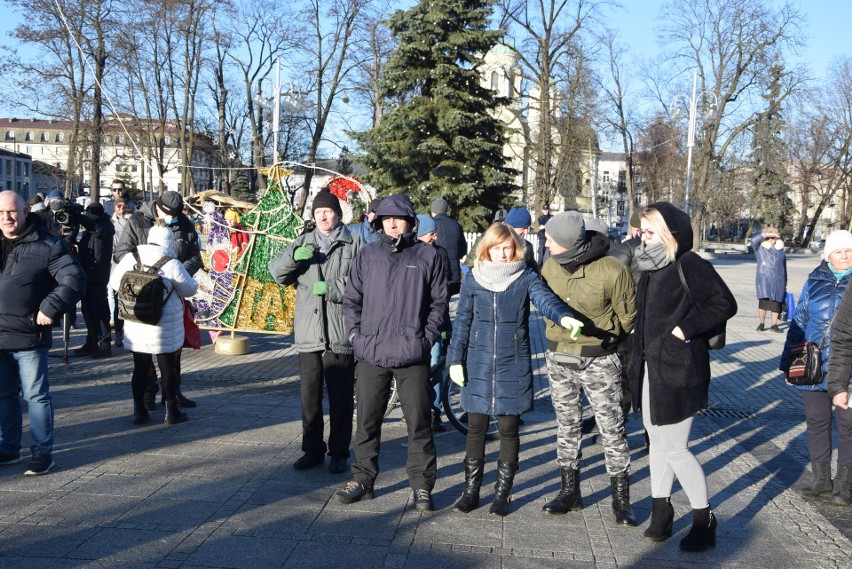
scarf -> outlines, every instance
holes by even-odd
[[[522,259],[518,261],[505,263],[497,263],[489,261],[479,261],[475,262],[472,272],[475,279],[478,283],[486,289],[493,292],[503,292],[522,274],[525,267],[525,261]]]
[[[832,272],[837,280],[837,281],[841,281],[845,277],[851,273],[852,273],[852,268],[841,271],[836,271],[830,263],[828,263],[829,268]]]
[[[331,247],[331,245],[338,237],[342,229],[343,225],[339,223],[331,231],[328,236],[323,235],[321,231],[317,230],[315,232],[315,239],[321,253],[327,253]]]
[[[671,263],[667,258],[664,244],[661,242],[646,248],[644,242],[635,249],[635,254],[638,264],[638,268],[642,271],[654,271],[663,268]]]

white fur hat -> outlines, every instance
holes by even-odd
[[[167,227],[155,226],[150,228],[147,239],[147,244],[152,244],[159,245],[169,250],[172,249],[174,241],[174,235],[171,229]]]
[[[828,261],[830,254],[834,251],[840,249],[852,249],[852,233],[846,230],[838,230],[833,232],[827,237],[824,248],[823,255],[824,260]]]

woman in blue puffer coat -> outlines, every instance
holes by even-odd
[[[839,307],[852,274],[852,232],[841,230],[828,235],[824,251],[824,261],[809,275],[801,293],[794,318],[790,326],[779,368],[785,372],[789,369],[789,348],[794,344],[806,341],[818,344],[823,340]],[[813,474],[811,485],[799,491],[804,495],[812,497],[833,494],[835,503],[849,505],[849,486],[852,482],[852,410],[835,407],[834,412],[838,433],[838,456],[837,473],[832,486],[830,458],[832,454],[832,400],[827,391],[826,382],[824,378],[821,384],[809,386],[795,386],[802,392],[806,421],[808,446]],[[822,354],[823,378],[827,377],[827,371],[831,348],[832,332],[827,334]]]
[[[508,515],[509,495],[518,463],[519,445],[518,425],[520,415],[532,409],[533,404],[531,360],[529,330],[530,301],[547,318],[579,334],[582,324],[571,317],[571,311],[523,261],[524,246],[519,237],[510,226],[495,222],[484,234],[477,249],[474,266],[470,276],[463,281],[447,357],[451,380],[463,386],[461,403],[468,415],[468,431],[465,462],[465,491],[454,507],[456,512],[467,513],[479,506],[479,492],[483,476],[485,436],[491,414],[497,416],[500,448],[495,496],[490,512],[502,516]]]

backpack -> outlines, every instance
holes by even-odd
[[[119,314],[122,319],[151,325],[155,325],[160,321],[166,301],[173,292],[173,288],[166,294],[167,286],[157,271],[172,258],[165,255],[153,265],[146,265],[141,262],[138,253],[135,249],[132,253],[136,261],[132,269],[128,271],[122,276],[117,293]]]

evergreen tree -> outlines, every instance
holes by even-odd
[[[787,228],[794,205],[788,195],[790,189],[785,180],[787,175],[786,170],[787,146],[781,134],[783,123],[780,106],[778,99],[782,89],[783,67],[777,63],[771,69],[771,81],[764,98],[767,104],[766,110],[758,119],[755,126],[752,148],[753,186],[750,196],[750,208],[752,217],[762,222],[763,226],[773,226],[782,232]]]
[[[419,211],[427,211],[432,200],[442,196],[454,207],[453,212],[467,229],[483,229],[491,221],[491,212],[499,207],[513,188],[512,170],[506,167],[503,152],[506,127],[491,113],[504,101],[483,85],[477,68],[483,55],[499,41],[504,32],[487,29],[494,0],[421,0],[413,8],[392,14],[388,26],[399,43],[386,65],[379,86],[380,96],[389,101],[381,122],[370,131],[353,134],[365,153],[362,160],[368,171],[366,181],[378,189],[381,194],[408,193]]]

